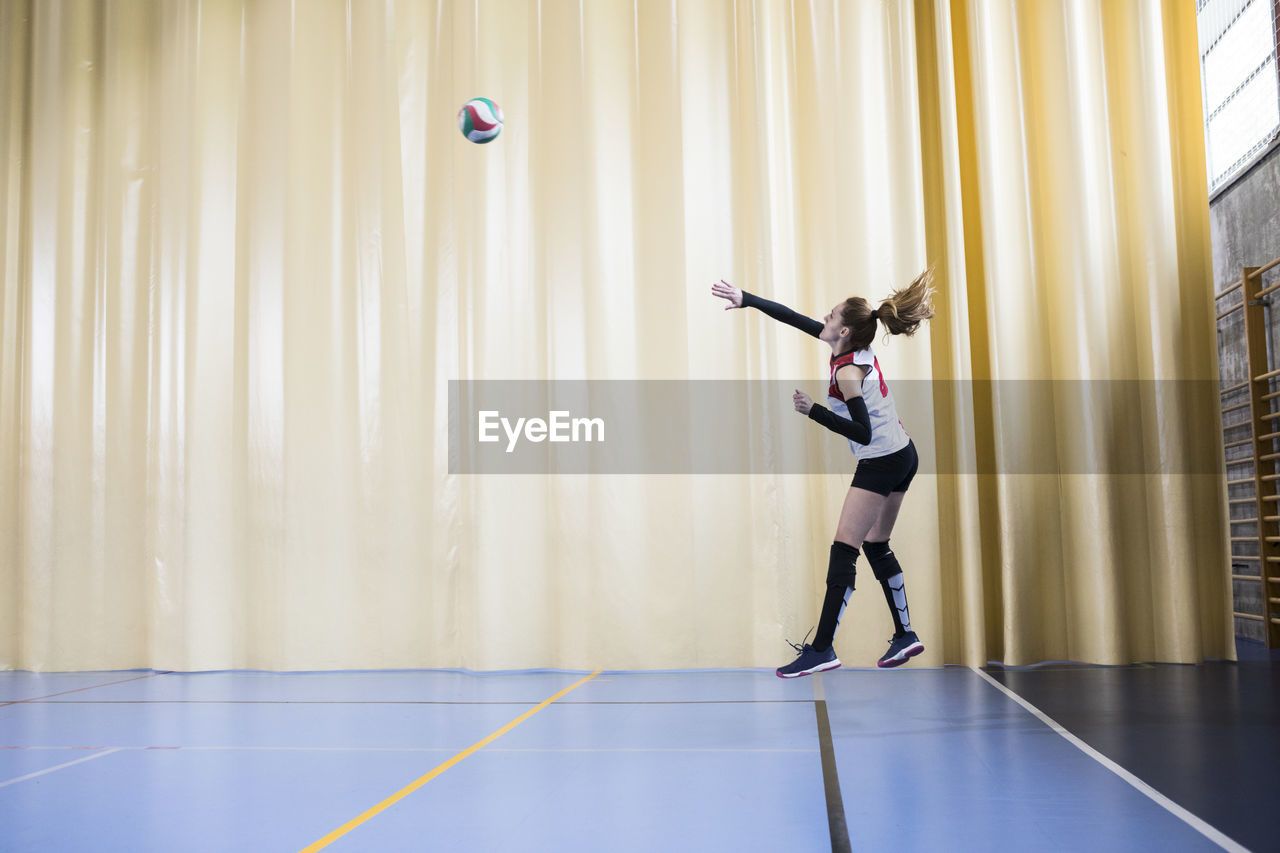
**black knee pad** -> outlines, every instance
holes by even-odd
[[[881,542],[872,542],[868,541],[863,543],[863,549],[872,568],[875,577],[882,582],[902,572],[900,566],[887,541]]]
[[[856,574],[856,562],[859,555],[859,550],[840,541],[834,541],[831,547],[829,559],[829,567],[826,581],[828,586],[836,586],[853,588]]]

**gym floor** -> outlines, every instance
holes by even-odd
[[[1240,663],[1095,667],[1061,664],[1019,669],[842,669],[812,678],[784,680],[762,670],[607,673],[413,671],[329,673],[0,673],[0,851],[421,850],[1154,850],[1277,849],[1271,810],[1280,799],[1280,660],[1242,645]]]

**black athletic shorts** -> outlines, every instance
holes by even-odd
[[[906,492],[918,469],[918,455],[912,440],[907,446],[893,453],[883,456],[859,460],[851,486],[863,489],[887,496],[893,492]]]

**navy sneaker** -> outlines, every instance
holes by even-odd
[[[777,676],[783,678],[791,678],[809,675],[815,673],[839,668],[841,664],[835,654],[834,649],[830,647],[824,651],[817,651],[808,643],[799,644],[789,643],[799,654],[795,661],[776,670]]]
[[[925,649],[915,632],[908,631],[901,634],[896,634],[890,641],[890,645],[887,651],[878,661],[878,667],[883,668],[895,667],[903,664],[911,657],[921,654]]]

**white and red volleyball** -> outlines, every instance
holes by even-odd
[[[469,141],[479,144],[485,144],[497,138],[503,128],[503,115],[500,107],[489,98],[473,98],[465,103],[458,114],[458,121],[461,132]]]

